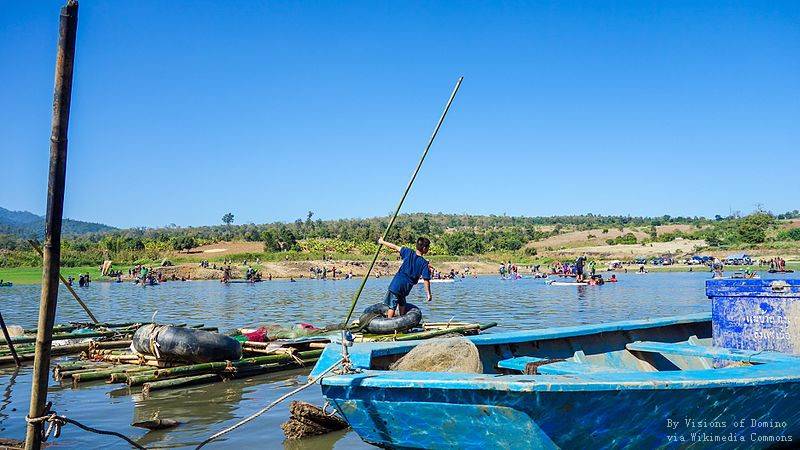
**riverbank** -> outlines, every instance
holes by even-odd
[[[241,261],[230,264],[231,272],[234,279],[244,279],[248,266],[262,273],[262,279],[268,280],[270,275],[275,279],[306,279],[315,277],[313,269],[327,268],[326,278],[334,278],[333,268],[337,279],[343,278],[350,273],[357,278],[363,277],[369,265],[369,261],[333,260],[309,260],[307,261],[276,261],[255,263],[251,261],[246,267]],[[211,263],[209,268],[202,267],[197,263],[182,263],[166,267],[152,266],[153,271],[161,272],[166,279],[205,280],[218,280],[223,277],[223,263]],[[460,260],[456,261],[439,261],[434,260],[431,265],[443,273],[449,273],[451,269],[457,272],[479,275],[498,275],[499,263],[492,261]],[[40,284],[42,275],[42,267],[18,267],[16,268],[0,268],[0,280],[22,285]],[[72,276],[77,280],[79,275],[88,273],[93,281],[114,281],[115,279],[101,276],[98,267],[63,267],[61,272],[65,277]],[[710,272],[709,268],[705,266],[678,264],[664,266],[645,265],[648,272]],[[380,278],[394,275],[400,266],[400,261],[378,261],[371,276]],[[731,273],[747,269],[762,272],[762,276],[767,277],[768,266],[750,265],[752,266],[725,266],[725,273]],[[639,265],[627,264],[614,272],[621,273],[638,271]],[[128,274],[128,266],[114,268],[123,271],[122,281],[134,281]],[[520,274],[526,275],[531,273],[531,265],[519,264]],[[800,262],[789,262],[786,269],[796,270],[800,277]],[[606,263],[597,262],[597,273],[608,273]],[[541,270],[546,270],[546,265],[542,265]]]
[[[165,279],[208,280],[218,280],[222,278],[224,267],[230,267],[231,274],[234,279],[243,279],[249,267],[261,272],[263,280],[267,280],[271,275],[273,279],[293,279],[315,278],[315,269],[327,268],[326,277],[333,278],[335,269],[335,277],[341,279],[351,272],[354,277],[364,277],[369,266],[369,261],[333,260],[321,260],[257,262],[249,261],[247,266],[242,261],[234,262],[227,266],[222,263],[210,263],[208,267],[201,267],[199,263],[184,263],[161,267],[156,265],[150,266],[155,272],[161,272]],[[481,275],[496,274],[498,267],[496,263],[483,261],[432,261],[432,266],[443,273],[449,273],[451,269],[457,272]],[[42,267],[19,267],[17,268],[0,268],[0,279],[17,284],[40,284],[42,275]],[[115,279],[100,276],[99,267],[64,267],[61,272],[67,278],[70,274],[77,280],[79,274],[89,273],[92,281],[111,281]],[[390,261],[384,260],[378,262],[372,272],[373,277],[381,277],[392,276],[399,269],[400,261]],[[114,265],[114,270],[122,270],[122,281],[133,281],[132,277],[128,276],[128,266],[118,267]]]
[[[42,280],[42,267],[15,267],[13,268],[0,268],[0,280],[7,282],[11,282],[15,284],[39,284]],[[61,274],[66,278],[72,276],[77,282],[79,275],[88,273],[91,280],[96,280],[109,279],[101,276],[99,267],[89,266],[81,266],[77,267],[62,267]]]

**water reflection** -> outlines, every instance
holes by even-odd
[[[16,379],[20,371],[17,367],[11,371],[11,375],[7,378],[3,376],[3,386],[4,384],[2,399],[0,402],[0,432],[5,431],[4,423],[9,416],[9,412],[4,411],[11,405],[12,401],[13,388],[16,383]]]

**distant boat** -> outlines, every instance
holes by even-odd
[[[735,350],[711,346],[712,326],[709,313],[666,318],[488,334],[468,337],[478,347],[484,371],[480,374],[388,371],[388,366],[417,345],[420,341],[360,344],[350,348],[350,359],[357,373],[329,375],[321,380],[322,393],[364,441],[385,448],[657,448],[686,445],[671,439],[691,439],[690,432],[729,437],[749,448],[780,444],[800,434],[800,356],[764,351]],[[342,357],[340,344],[327,345],[311,376],[319,375]],[[753,436],[770,440],[753,441]],[[684,423],[687,418],[696,425]]]
[[[433,278],[429,281],[432,283],[451,283],[455,281],[454,279],[446,278],[436,279],[438,278]]]

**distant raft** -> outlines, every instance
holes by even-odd
[[[193,363],[201,363],[217,361],[235,361],[241,358],[242,351],[241,344],[233,338],[217,333],[195,329],[165,325],[149,324],[141,327],[137,330],[132,339],[133,348],[140,354],[151,355],[164,360],[175,360]]]
[[[412,304],[406,303],[406,312],[404,315],[387,318],[386,315],[390,308],[383,303],[379,303],[366,308],[359,319],[362,329],[370,333],[379,334],[389,334],[397,332],[403,332],[418,326],[422,320],[422,314],[419,308]]]

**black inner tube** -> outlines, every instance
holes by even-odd
[[[406,313],[401,316],[395,316],[387,319],[386,314],[390,308],[381,302],[365,309],[364,312],[359,319],[362,329],[368,332],[378,334],[389,334],[397,332],[402,332],[413,328],[419,325],[422,320],[422,314],[420,309],[414,305],[409,303],[406,304]]]

